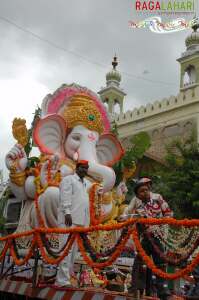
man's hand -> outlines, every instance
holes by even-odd
[[[69,226],[69,228],[72,224],[72,219],[71,214],[66,214],[65,217],[65,222],[66,226]]]

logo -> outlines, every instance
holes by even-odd
[[[153,12],[170,13],[174,12],[187,13],[194,13],[195,9],[195,4],[194,0],[178,1],[175,0],[171,1],[144,1],[136,0],[135,5],[135,10],[138,12]]]
[[[194,18],[193,20],[189,21],[187,21],[183,18],[178,18],[168,22],[162,22],[161,17],[157,16],[155,16],[146,19],[142,21],[138,22],[129,21],[129,27],[134,28],[149,28],[152,32],[157,33],[170,33],[184,30],[188,28],[192,28],[193,26],[199,22],[198,18]]]
[[[129,27],[133,29],[148,28],[155,33],[170,33],[184,30],[190,28],[195,24],[198,23],[198,18],[195,17],[194,20],[192,15],[195,14],[196,6],[195,0],[153,0],[155,1],[149,0],[144,1],[142,0],[135,0],[134,5],[134,9],[138,14],[142,13],[149,17],[137,22],[129,21]],[[179,18],[168,20],[169,16],[178,15],[178,17]],[[165,15],[167,21],[163,21],[159,15]],[[189,19],[185,19],[185,15],[189,15]],[[192,18],[190,21],[190,17]],[[182,15],[182,17],[179,16]]]

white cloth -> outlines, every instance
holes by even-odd
[[[88,190],[90,187],[90,182],[85,179],[81,180],[77,174],[69,175],[62,180],[60,186],[60,198],[58,210],[58,226],[61,228],[66,228],[65,221],[65,214],[71,214],[73,226],[87,226],[90,224],[89,203],[89,199]],[[74,265],[75,257],[78,250],[77,244],[76,240],[73,244],[69,253],[61,262],[57,273],[56,280],[55,284],[59,286],[70,285],[70,275]],[[64,235],[61,235],[59,242],[60,249],[65,245],[68,238],[68,234]]]
[[[72,272],[73,274],[73,269],[76,255],[78,251],[78,248],[77,243],[75,240],[67,256],[60,262],[59,267],[57,273],[55,284],[56,285],[60,286],[71,285],[70,279],[71,275]],[[69,235],[69,234],[64,234],[66,235],[61,235],[59,241],[59,247],[61,250],[66,243]],[[62,226],[62,228],[66,228],[66,226]],[[70,227],[74,227],[75,226],[74,224]]]
[[[77,174],[69,175],[62,180],[60,186],[60,201],[58,209],[58,226],[65,224],[65,214],[71,214],[73,224],[84,226],[88,226],[90,224],[89,203],[89,199],[88,190],[90,187],[90,182],[85,179],[81,180]]]

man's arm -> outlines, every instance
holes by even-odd
[[[129,207],[126,207],[123,213],[125,216],[125,214],[129,214],[136,213],[137,205],[137,198],[135,197],[133,197],[128,206]]]
[[[160,194],[160,201],[162,213],[164,217],[171,217],[172,219],[173,215],[173,212],[170,208],[168,204],[163,198]]]
[[[61,209],[63,213],[65,216],[65,223],[67,226],[71,226],[72,224],[71,210],[72,202],[72,195],[73,191],[72,184],[72,180],[70,176],[68,176],[62,179],[60,186],[60,203]]]

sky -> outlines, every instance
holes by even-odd
[[[137,21],[145,18],[146,16],[135,11],[135,0],[25,0],[0,0],[0,35],[1,39],[0,56],[0,123],[1,127],[0,136],[0,168],[7,174],[3,158],[15,143],[11,131],[13,117],[25,118],[29,127],[35,108],[42,103],[42,99],[49,93],[53,93],[61,84],[75,82],[97,92],[106,85],[105,78],[106,73],[111,69],[111,61],[116,52],[119,62],[118,69],[122,75],[121,86],[127,94],[124,104],[124,110],[129,110],[165,97],[178,94],[180,69],[177,60],[185,49],[184,40],[191,30],[186,30],[171,34],[156,34],[147,29],[133,29],[129,27],[129,20]]]

